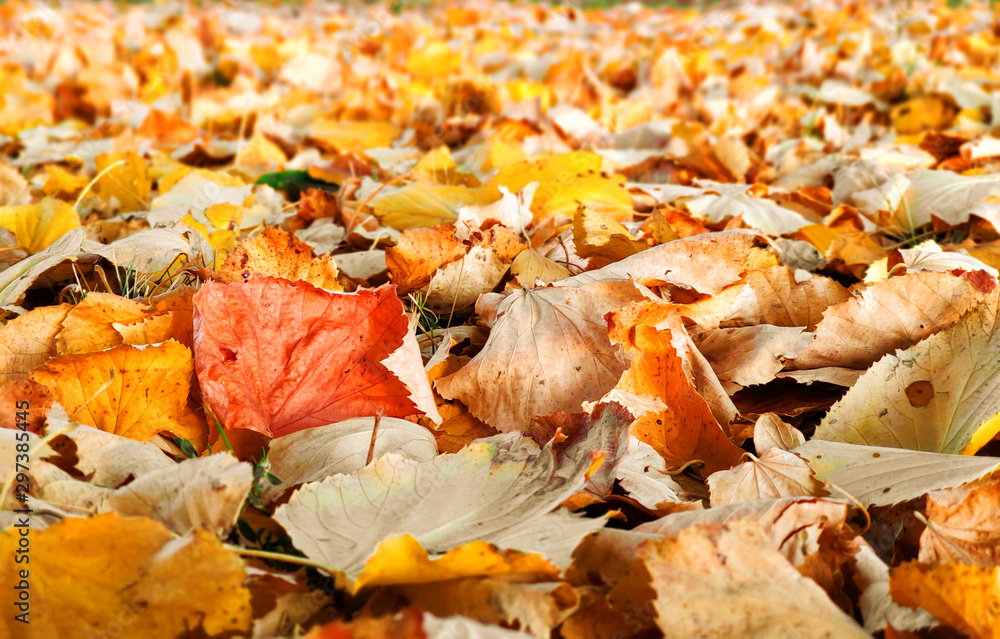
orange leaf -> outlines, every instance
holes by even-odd
[[[617,389],[659,397],[669,408],[659,413],[651,413],[639,419],[632,427],[632,434],[654,447],[670,464],[680,465],[697,458],[703,461],[708,472],[727,469],[737,463],[743,451],[729,441],[704,398],[699,394],[684,369],[684,363],[671,343],[671,331],[643,325],[636,327],[635,340],[637,351],[630,368],[622,376]]]
[[[427,285],[439,267],[459,259],[465,255],[466,248],[463,242],[455,237],[456,228],[452,225],[443,225],[430,229],[413,229],[404,231],[394,247],[386,249],[385,256],[387,265],[401,294],[420,289]]]
[[[171,340],[162,344],[141,349],[127,344],[96,353],[60,355],[33,372],[32,379],[46,386],[69,414],[81,422],[102,430],[144,442],[165,429],[190,439],[194,423],[185,409],[190,388],[193,369],[191,350],[175,341]]]
[[[353,294],[330,293],[306,283],[265,277],[228,285],[208,281],[195,296],[195,348],[198,377],[206,403],[227,428],[245,428],[274,437],[351,418],[377,414],[400,417],[417,412],[404,385],[381,362],[401,345],[409,324],[392,285]]]

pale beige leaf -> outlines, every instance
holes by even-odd
[[[381,363],[399,379],[410,393],[410,398],[418,410],[423,413],[436,425],[441,425],[442,418],[438,411],[433,392],[425,370],[422,356],[416,336],[417,323],[411,316],[409,329],[403,338],[403,344]]]
[[[822,318],[824,312],[828,307],[850,300],[850,293],[842,285],[829,278],[794,270],[786,266],[777,266],[752,272],[745,277],[743,286],[720,326],[747,326],[759,324],[792,327],[801,326],[812,332]]]
[[[885,506],[917,498],[931,491],[953,487],[982,478],[1000,469],[1000,458],[944,454],[883,447],[867,446],[813,439],[792,451],[808,462],[819,481],[830,481],[866,506]]]
[[[197,529],[204,529],[220,538],[225,538],[235,525],[245,499],[253,484],[253,469],[249,463],[239,461],[226,452],[209,456],[189,459],[172,468],[154,471],[146,474],[116,491],[107,502],[107,508],[127,516],[146,517],[159,521],[178,535]]]
[[[460,371],[436,381],[436,389],[445,399],[460,399],[474,416],[501,431],[526,430],[532,417],[556,412],[579,413],[582,402],[595,400],[614,387],[625,368],[608,338],[604,314],[638,298],[637,292],[631,297],[606,293],[602,282],[577,288],[555,287],[514,291],[500,303],[488,341],[482,351]]]
[[[904,351],[886,355],[866,372],[838,403],[832,407],[815,431],[818,439],[876,446],[887,446],[934,452],[973,454],[1000,431],[1000,419],[989,419],[1000,411],[1000,332],[997,325],[997,296],[995,292],[990,300],[981,304],[950,327]]]
[[[718,188],[701,182],[707,187],[703,193],[692,198],[686,198],[679,204],[695,215],[713,222],[719,222],[740,214],[747,225],[770,235],[781,235],[791,233],[812,223],[799,213],[780,206],[771,201],[747,195],[725,193],[721,195],[714,193]]]
[[[50,269],[65,260],[75,257],[86,243],[84,229],[73,229],[43,250],[21,260],[0,272],[0,308],[18,304],[32,285]]]
[[[659,281],[691,289],[707,294],[715,294],[728,285],[740,279],[746,272],[761,267],[755,265],[757,257],[767,244],[763,238],[754,232],[743,230],[731,230],[720,232],[702,234],[665,243],[594,271],[589,271],[564,280],[561,284],[569,286],[607,279],[627,279],[632,278],[642,281]],[[773,266],[773,262],[762,266]]]
[[[38,462],[32,469],[32,476],[40,499],[67,511],[81,515],[90,515],[113,511],[132,517],[147,517],[158,521],[177,534],[184,534],[195,529],[204,529],[221,538],[226,537],[234,526],[244,501],[253,483],[253,471],[250,464],[239,461],[227,453],[189,459],[177,464],[168,460],[170,466],[149,471],[123,486],[100,484],[72,477],[52,464]]]
[[[423,626],[429,637],[454,637],[464,639],[526,639],[531,636],[523,631],[512,630],[494,625],[481,623],[461,616],[454,616],[442,618],[435,617],[430,613],[425,613],[423,619]]]
[[[805,442],[805,437],[801,431],[780,419],[776,413],[767,413],[758,417],[753,430],[753,440],[757,454],[761,455],[773,448],[787,451],[796,448]]]
[[[804,370],[782,371],[775,375],[780,379],[791,379],[801,384],[808,385],[819,382],[850,388],[865,371],[856,369],[832,366]]]
[[[864,369],[883,356],[897,349],[906,348],[952,324],[982,298],[982,294],[967,280],[949,273],[919,272],[890,278],[873,284],[848,301],[828,308],[816,329],[816,340],[787,364],[789,370],[798,370],[830,366]]]
[[[909,184],[905,197],[904,210],[897,212],[897,216],[908,228],[915,228],[931,222],[933,216],[951,225],[958,225],[968,222],[970,214],[976,205],[980,204],[990,196],[1000,192],[1000,182],[995,175],[982,175],[964,176],[951,171],[919,169],[908,174]]]
[[[275,439],[270,443],[268,455],[271,465],[271,472],[283,482],[277,486],[265,484],[264,498],[269,501],[300,484],[322,480],[333,475],[353,473],[365,467],[375,419],[364,417],[351,419],[336,423],[300,431]],[[429,461],[438,454],[434,437],[428,430],[411,422],[391,417],[381,417],[372,458],[379,458],[391,452],[419,462]]]
[[[822,484],[815,479],[813,471],[807,463],[792,453],[776,448],[771,448],[758,458],[748,454],[750,459],[732,469],[713,473],[707,480],[711,493],[711,506],[760,499],[792,496],[823,495]]]
[[[499,283],[509,268],[492,248],[476,245],[462,259],[445,265],[434,274],[428,287],[424,302],[428,307],[440,313],[449,313],[453,307],[457,311],[469,311],[481,294],[491,292]]]
[[[894,602],[889,591],[889,566],[879,558],[873,549],[867,542],[861,541],[861,547],[856,556],[855,570],[853,572],[853,582],[860,592],[858,603],[866,631],[874,633],[885,630],[887,622],[897,631],[914,631],[939,624],[931,615],[922,609],[911,610]]]
[[[336,475],[301,486],[286,504],[277,507],[274,517],[291,536],[293,544],[310,558],[351,574],[361,570],[382,539],[402,534],[411,534],[430,553],[446,551],[478,538],[501,547],[541,553],[554,562],[564,565],[581,537],[604,525],[603,519],[585,519],[555,510],[563,501],[583,488],[590,457],[584,457],[579,464],[557,464],[551,449],[531,449],[517,433],[510,433],[481,440],[454,454],[440,455],[423,463],[390,454],[353,473]]]
[[[655,511],[665,503],[676,504],[684,503],[693,505],[701,503],[693,500],[693,495],[673,477],[664,473],[667,469],[664,459],[649,445],[631,435],[628,445],[628,453],[618,464],[615,469],[616,477],[621,485],[631,497],[647,508]]]
[[[840,536],[852,541],[856,535],[847,522],[851,504],[845,500],[826,499],[811,497],[786,497],[733,503],[701,510],[673,513],[654,521],[640,525],[633,531],[638,533],[674,536],[683,530],[701,524],[722,524],[740,520],[748,520],[754,522],[767,532],[774,548],[780,551],[794,565],[799,566],[812,555],[821,551],[824,544],[828,544],[832,536]]]
[[[215,258],[215,251],[203,235],[191,228],[183,225],[173,227],[146,229],[117,240],[107,245],[90,245],[88,249],[89,253],[103,257],[118,267],[131,269],[137,274],[139,279],[150,278],[154,280],[171,266],[178,264],[198,263],[212,265]]]
[[[62,434],[75,444],[77,461],[74,467],[93,484],[106,487],[116,487],[123,484],[129,477],[138,478],[155,471],[175,468],[176,464],[151,442],[142,442],[84,425],[77,425],[71,430]],[[47,417],[48,427],[56,432],[71,426],[64,412],[57,404]],[[41,459],[57,453],[46,445],[34,454]]]
[[[653,603],[657,614],[657,624],[666,638],[715,637],[835,637],[843,639],[870,637],[855,622],[835,605],[815,582],[802,576],[779,552],[773,549],[766,533],[752,522],[737,521],[726,525],[706,525],[683,531],[676,537],[667,537],[640,545],[638,554],[649,574],[656,597]]]
[[[768,324],[747,327],[714,329],[697,335],[693,338],[699,350],[710,363],[719,379],[731,394],[741,387],[768,383],[773,380],[778,372],[783,368],[785,359],[793,357],[813,342],[814,334],[804,332],[804,328],[772,326]]]

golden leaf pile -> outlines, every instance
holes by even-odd
[[[1000,638],[1000,31],[1000,12],[984,4],[744,0],[711,9],[526,4],[489,1],[379,5],[179,3],[52,5],[30,1],[0,5],[0,583],[20,602],[0,619],[0,637],[560,637],[565,639],[756,636]]]

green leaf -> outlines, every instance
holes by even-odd
[[[259,537],[256,531],[243,519],[237,519],[237,526],[239,531],[245,538],[254,543],[259,543]]]
[[[304,170],[291,170],[262,175],[255,183],[266,185],[276,190],[283,191],[290,200],[299,200],[301,192],[311,188],[315,188],[330,192],[336,192],[340,189],[338,185],[314,179]]]
[[[172,439],[174,443],[179,448],[183,454],[190,458],[197,457],[197,453],[190,441],[184,438],[176,437]]]

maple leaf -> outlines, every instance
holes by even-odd
[[[227,429],[247,429],[275,437],[353,417],[378,414],[399,417],[416,412],[404,384],[383,365],[386,357],[401,346],[409,324],[392,286],[350,294],[326,292],[307,283],[265,277],[234,284],[206,283],[194,297],[195,354],[197,375],[206,403]]]

